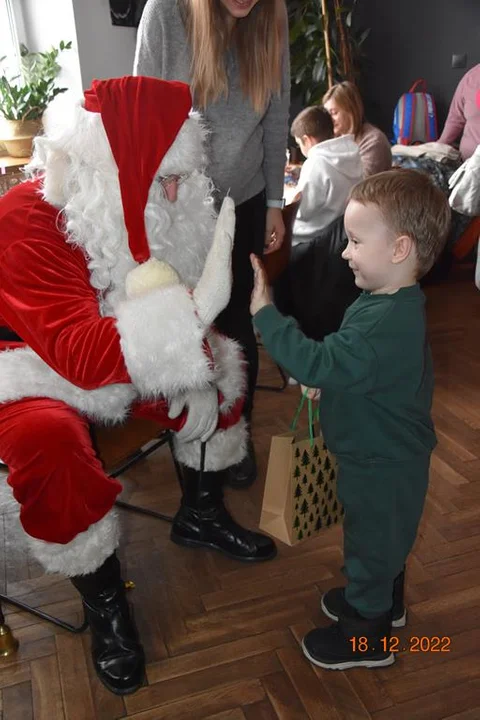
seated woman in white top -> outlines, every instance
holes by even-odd
[[[323,104],[330,114],[334,125],[334,132],[336,137],[352,133],[360,151],[365,177],[390,169],[392,165],[391,146],[385,134],[378,128],[365,121],[363,103],[357,87],[348,80],[335,85],[326,92],[323,98]]]

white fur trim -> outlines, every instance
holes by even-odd
[[[215,380],[215,372],[209,365],[209,360],[202,347],[205,328],[196,315],[194,302],[185,286],[168,286],[121,303],[118,309],[117,326],[120,335],[122,351],[129,374],[142,397],[153,398],[163,395],[169,398],[178,393],[193,389],[202,389]]]
[[[224,398],[219,410],[225,413],[229,411],[237,399],[244,396],[247,386],[246,363],[240,345],[234,340],[218,334],[211,334],[208,338],[212,351],[214,357],[217,370],[217,376],[216,380],[217,386]]]
[[[245,419],[241,418],[238,423],[229,429],[216,431],[206,444],[205,471],[220,471],[240,462],[246,456],[247,433]],[[181,443],[174,437],[175,456],[179,462],[193,469],[200,469],[200,441],[195,441],[188,443]]]
[[[190,173],[198,169],[205,170],[208,161],[205,150],[208,131],[202,118],[198,112],[192,111],[181,127],[174,141],[164,156],[160,165],[158,174],[164,176],[181,173]]]
[[[84,532],[80,533],[69,543],[63,544],[48,542],[28,536],[28,543],[31,553],[42,565],[47,573],[59,573],[65,576],[70,577],[92,573],[99,568],[118,546],[120,532],[117,512],[112,510],[99,521],[91,526]]]
[[[64,402],[93,420],[109,423],[119,422],[125,418],[129,408],[137,393],[132,385],[120,384],[109,385],[93,390],[85,390],[73,384],[57,373],[29,348],[0,352],[0,403],[18,400],[29,397],[47,397]]]

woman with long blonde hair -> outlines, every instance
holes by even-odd
[[[283,241],[284,227],[281,213],[288,124],[290,80],[288,38],[288,23],[285,0],[148,0],[139,27],[134,70],[135,74],[188,82],[191,88],[195,107],[203,116],[209,131],[207,150],[209,164],[207,171],[213,181],[219,201],[228,193],[236,203],[236,227],[233,257],[233,289],[229,306],[215,321],[219,330],[239,341],[243,346],[248,364],[248,393],[245,411],[246,420],[250,420],[258,367],[258,354],[249,311],[250,294],[253,288],[253,276],[249,259],[250,252],[260,255],[277,250]],[[250,440],[247,460],[229,470],[228,481],[233,487],[248,486],[256,477],[256,467],[253,446]]]
[[[364,106],[359,90],[352,82],[345,81],[332,86],[323,97],[323,104],[332,117],[336,137],[347,134],[352,134],[358,146],[364,170],[365,177],[391,168],[392,160],[391,147],[387,137],[380,129],[365,121]]]

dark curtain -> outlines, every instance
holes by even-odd
[[[111,20],[113,25],[134,27],[138,26],[143,9],[146,3],[146,0],[109,0],[110,4],[110,8]]]

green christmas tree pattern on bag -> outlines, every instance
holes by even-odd
[[[344,514],[344,509],[337,497],[337,466],[335,458],[331,454],[322,438],[315,437],[314,426],[318,421],[318,408],[314,413],[312,401],[308,399],[308,414],[309,440],[299,442],[295,448],[291,482],[292,491],[294,496],[292,506],[292,524],[294,537],[299,541],[307,537],[317,534],[323,529],[341,521]],[[301,411],[307,398],[304,392],[291,424],[290,429],[295,432]]]
[[[310,452],[306,449],[302,450],[295,448],[292,475],[292,486],[294,495],[292,525],[295,537],[297,541],[316,535],[322,530],[340,522],[344,514],[344,510],[336,495],[337,473],[337,463],[324,444],[316,439]]]

